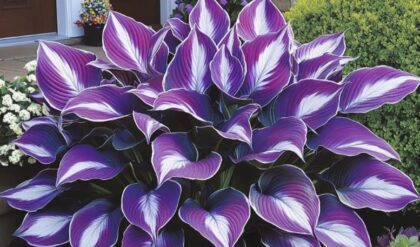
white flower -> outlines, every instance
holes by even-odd
[[[31,72],[35,71],[36,65],[37,65],[36,60],[32,60],[34,61],[31,61],[25,64],[24,68],[27,72]]]
[[[15,111],[13,112],[19,113],[19,112],[21,109],[20,105],[16,104],[12,104],[9,108],[10,111]]]
[[[18,136],[22,135],[23,133],[23,131],[20,125],[21,124],[15,123],[11,123],[9,126],[10,129]]]
[[[6,82],[4,80],[0,79],[0,87],[4,87],[6,84]]]
[[[17,122],[18,118],[12,113],[9,112],[5,114],[3,118],[3,122],[6,123],[10,124],[15,123]]]
[[[8,109],[7,107],[0,107],[0,111],[1,113],[5,113]]]
[[[27,80],[30,82],[35,82],[36,80],[36,76],[33,74],[31,74],[27,76]]]
[[[28,159],[28,163],[31,164],[35,164],[36,162],[36,160],[34,158],[30,157]]]
[[[49,109],[47,105],[43,104],[42,107],[42,114],[47,116],[51,114],[49,114]]]
[[[29,105],[27,109],[29,112],[34,114],[35,115],[41,115],[41,111],[42,109],[41,105],[33,103]]]
[[[13,150],[13,146],[11,145],[4,145],[0,146],[0,155],[6,155],[12,148]]]
[[[5,106],[9,107],[13,104],[13,100],[11,96],[8,94],[7,94],[3,96],[2,99],[2,105]]]
[[[27,90],[27,92],[31,94],[35,92],[36,90],[36,89],[32,87],[28,87]]]
[[[19,112],[19,116],[21,120],[25,121],[29,120],[31,116],[30,117],[30,113],[26,110],[22,110]]]
[[[23,155],[23,152],[19,150],[14,150],[9,157],[9,161],[13,164],[15,164],[19,163]]]
[[[12,96],[13,100],[17,101],[18,102],[29,101],[29,100],[25,94],[20,92],[14,92]]]
[[[20,76],[15,76],[13,79],[13,81],[16,81],[20,79]]]

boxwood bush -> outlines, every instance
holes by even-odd
[[[285,14],[287,19],[291,22],[297,40],[301,42],[307,42],[324,33],[331,33],[346,30],[347,55],[358,56],[357,60],[347,66],[347,72],[359,67],[370,66],[377,64],[385,64],[420,75],[420,31],[418,27],[420,23],[420,0],[356,0],[352,1],[344,0],[299,0],[293,8]],[[394,164],[412,178],[417,188],[420,188],[420,169],[418,165],[420,160],[420,98],[418,91],[398,104],[385,106],[368,114],[360,115],[353,118],[362,122],[378,135],[389,141],[394,148],[400,153],[403,162]],[[409,210],[420,212],[420,203],[410,206]]]

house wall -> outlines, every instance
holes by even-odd
[[[77,27],[74,23],[79,17],[81,9],[81,2],[84,0],[57,0],[57,29],[58,35],[66,37],[76,37],[83,36],[83,28]],[[162,25],[163,25],[172,13],[172,10],[176,7],[175,0],[160,0],[160,21]],[[154,0],[152,1],[158,1]]]

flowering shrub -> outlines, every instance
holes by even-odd
[[[175,17],[181,19],[186,22],[188,22],[188,18],[193,8],[197,2],[197,0],[176,0],[175,2],[177,6],[173,11],[173,17]],[[235,22],[238,15],[241,9],[247,4],[248,0],[218,0],[219,4],[227,11],[230,16],[230,20],[232,23]]]
[[[390,145],[360,124],[344,116],[350,113],[364,113],[386,104],[398,102],[418,87],[420,79],[408,73],[385,66],[358,69],[342,79],[341,73],[345,65],[354,59],[342,55],[345,51],[344,33],[339,33],[322,36],[306,44],[294,42],[293,31],[270,0],[254,0],[243,8],[235,25],[231,29],[229,17],[216,0],[200,0],[191,12],[189,25],[176,18],[172,19],[158,32],[119,13],[112,12],[105,26],[103,40],[104,50],[110,62],[97,59],[94,54],[51,42],[41,42],[38,53],[37,81],[46,101],[55,110],[51,116],[32,120],[26,124],[30,128],[14,142],[24,152],[46,165],[46,169],[30,180],[0,194],[12,207],[29,212],[15,234],[35,246],[59,245],[69,241],[72,246],[112,246],[117,243],[120,225],[124,227],[121,246],[199,246],[207,241],[218,247],[245,245],[248,239],[257,235],[266,246],[371,246],[365,224],[353,209],[366,208],[384,211],[397,211],[419,198],[411,179],[385,161],[400,158]]]
[[[109,12],[110,9],[112,9],[112,5],[110,4],[109,0],[83,0],[85,1],[81,3],[82,7],[82,11],[80,15],[81,20],[76,21],[77,26],[90,25],[104,25],[107,19]]]
[[[35,69],[35,60],[26,64],[27,75],[25,76],[15,78],[11,81],[5,81],[4,78],[0,77],[0,113],[1,125],[0,134],[1,138],[0,145],[0,162],[2,166],[7,166],[10,164],[15,164],[22,165],[27,162],[32,163],[36,161],[32,158],[24,157],[23,152],[18,149],[15,145],[8,143],[23,133],[21,123],[35,117],[42,115],[42,106],[28,96],[37,91],[36,78],[34,73]]]

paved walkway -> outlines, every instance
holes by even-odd
[[[10,80],[18,75],[24,75],[25,71],[23,68],[26,63],[37,58],[36,57],[38,43],[34,43],[7,47],[0,47],[0,75],[4,75],[6,79]],[[93,52],[100,58],[105,58],[105,55],[101,47],[97,47],[87,46],[82,43],[80,37],[75,39],[71,39],[59,41],[59,42],[81,49]]]

